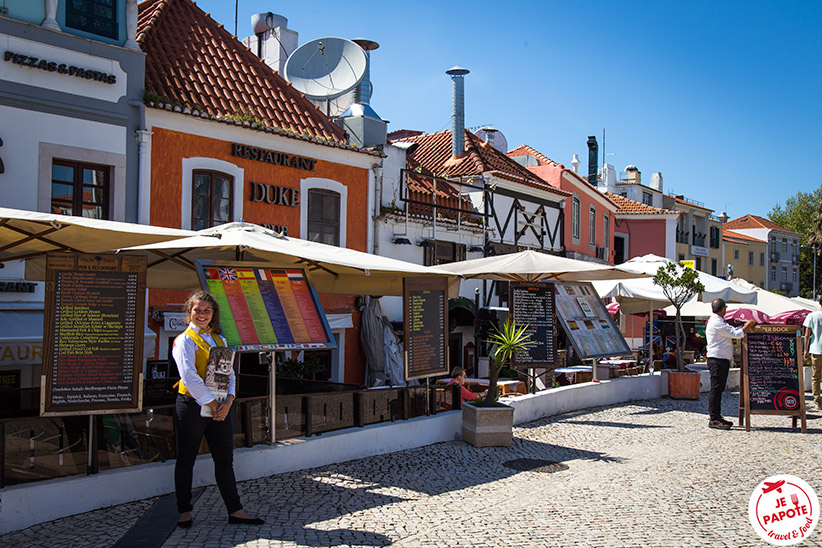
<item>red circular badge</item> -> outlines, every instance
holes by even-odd
[[[788,546],[800,543],[810,535],[817,523],[819,514],[819,505],[817,497],[812,488],[802,479],[789,475],[776,475],[766,479],[754,489],[749,502],[749,518],[754,529],[761,538],[770,543],[779,546]]]

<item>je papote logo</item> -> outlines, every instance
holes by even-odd
[[[776,546],[788,546],[800,543],[811,534],[818,520],[819,512],[818,500],[812,488],[801,479],[790,475],[776,475],[766,479],[754,489],[749,504],[749,518],[754,529],[761,538]]]

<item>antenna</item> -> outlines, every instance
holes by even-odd
[[[296,89],[310,98],[317,99],[331,100],[353,89],[363,79],[367,66],[367,56],[362,47],[355,42],[341,38],[329,37],[308,42],[294,51],[287,61],[284,70],[286,80]]]

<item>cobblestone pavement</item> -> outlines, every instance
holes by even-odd
[[[747,507],[752,490],[767,476],[786,472],[803,478],[822,496],[822,467],[821,448],[822,419],[809,399],[808,435],[791,430],[789,417],[754,415],[750,433],[739,427],[724,431],[707,429],[706,396],[697,401],[658,399],[583,410],[517,426],[512,447],[477,449],[458,441],[243,482],[241,486],[246,508],[267,520],[265,527],[229,526],[216,487],[207,487],[195,507],[193,529],[172,531],[164,547],[323,547],[327,546],[464,547],[751,547],[768,546],[756,536],[748,520]],[[0,537],[0,547],[111,546],[154,501],[147,500],[58,520]],[[549,460],[560,464],[533,471],[518,471],[504,464],[515,459]],[[822,531],[819,526],[800,546],[822,546]],[[723,406],[727,413],[735,407],[738,395],[726,393]]]

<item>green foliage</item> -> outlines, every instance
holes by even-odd
[[[653,279],[653,283],[661,287],[663,292],[676,310],[676,330],[677,344],[680,349],[684,349],[685,334],[681,316],[681,309],[684,304],[700,292],[704,291],[705,287],[699,279],[699,271],[673,263],[669,263],[660,267]],[[677,352],[677,364],[680,371],[684,370],[683,352]]]
[[[490,355],[492,359],[489,365],[489,387],[484,406],[490,406],[497,400],[497,382],[501,370],[505,367],[510,367],[516,357],[525,355],[528,346],[531,341],[532,335],[527,332],[529,325],[518,326],[514,320],[510,318],[504,322],[502,329],[493,324],[493,331],[485,342],[495,346]]]
[[[800,265],[800,276],[799,281],[800,295],[809,298],[813,297],[813,276],[814,266],[813,245],[816,245],[817,259],[817,269],[822,268],[822,238],[822,185],[811,193],[799,191],[795,196],[789,197],[783,205],[776,204],[768,215],[769,220],[787,229],[801,234]],[[817,294],[822,280],[822,276],[817,275]]]
[[[295,359],[288,359],[279,364],[277,368],[277,375],[285,377],[311,380],[315,374],[321,371],[324,367],[322,359],[316,356],[311,356],[306,354],[303,361],[299,361]]]

